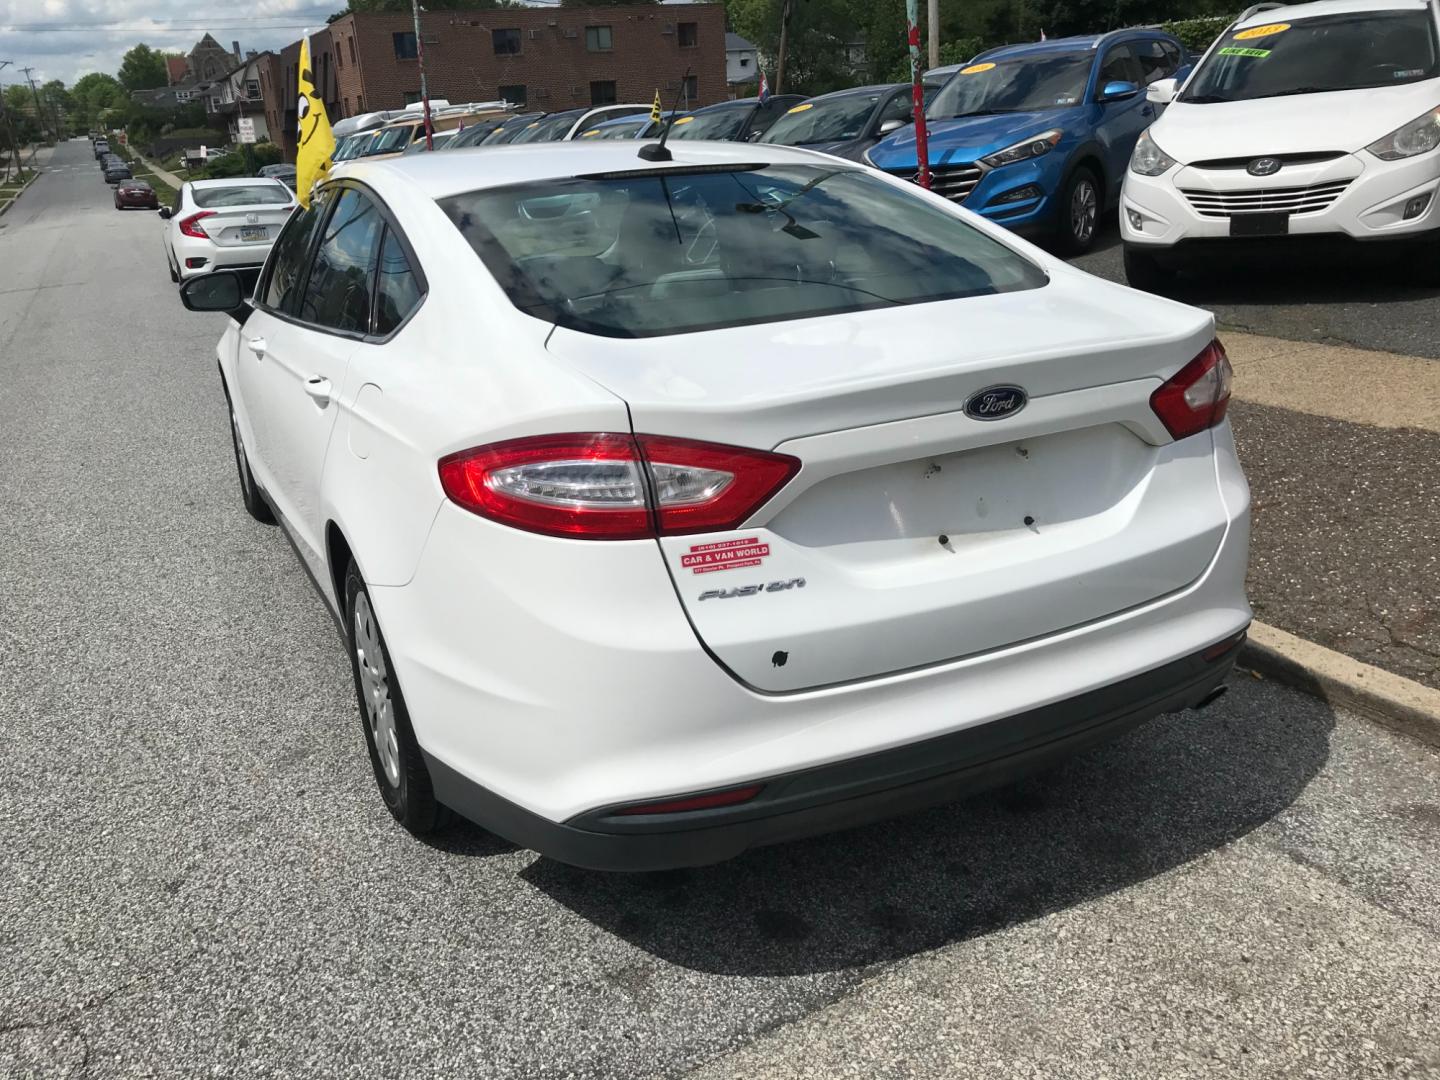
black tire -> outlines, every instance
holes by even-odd
[[[1058,209],[1058,220],[1056,224],[1058,246],[1064,254],[1073,256],[1085,253],[1093,247],[1099,230],[1103,200],[1102,190],[1095,173],[1090,167],[1082,165],[1074,170],[1065,183]]]
[[[451,812],[435,799],[432,781],[417,742],[391,658],[363,580],[354,560],[348,562],[344,582],[343,611],[361,723],[373,772],[383,800],[394,819],[415,836],[426,836],[449,822]],[[381,740],[386,744],[382,758]]]
[[[275,520],[273,512],[254,478],[248,462],[248,457],[239,428],[233,405],[227,392],[226,398],[229,415],[233,446],[243,505],[252,518],[264,524],[274,524]]]
[[[1127,244],[1123,249],[1123,264],[1127,282],[1133,288],[1157,294],[1165,294],[1173,288],[1177,275],[1176,271],[1163,265],[1152,255]]]

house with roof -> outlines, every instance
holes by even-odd
[[[757,47],[738,34],[728,31],[725,35],[726,55],[726,73],[731,99],[739,96],[740,90],[748,85],[757,84],[759,80],[758,53]]]

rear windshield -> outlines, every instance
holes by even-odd
[[[192,197],[195,204],[202,208],[220,208],[245,205],[283,205],[292,201],[292,195],[288,188],[278,182],[266,184],[254,184],[217,187],[192,188]]]
[[[1429,11],[1368,11],[1282,21],[1227,32],[1186,88],[1181,99],[1194,105],[1323,92],[1376,88],[1438,77],[1436,30]]]
[[[738,138],[753,107],[748,105],[725,107],[678,118],[672,127],[671,138],[687,140],[713,140],[730,141]]]
[[[528,313],[584,332],[613,337],[646,337],[1037,288],[1047,281],[1041,270],[948,211],[863,170],[806,164],[664,171],[548,181],[478,191],[441,200],[442,206],[517,307]]]

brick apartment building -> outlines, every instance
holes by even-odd
[[[421,33],[430,97],[455,103],[505,99],[535,111],[555,112],[594,104],[650,102],[659,88],[667,108],[677,93],[690,109],[728,99],[725,12],[720,3],[578,7],[509,8],[421,13]],[[419,100],[419,73],[413,21],[408,13],[351,13],[310,38],[315,75],[332,121],[364,112],[399,108]],[[261,69],[268,128],[291,161],[295,151],[296,66],[300,46],[296,41]]]

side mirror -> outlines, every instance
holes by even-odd
[[[892,133],[906,126],[907,120],[892,118],[882,122],[877,130],[877,135],[882,137]]]
[[[1147,101],[1156,104],[1168,104],[1174,99],[1178,84],[1178,79],[1173,78],[1158,80],[1150,85],[1147,90]]]
[[[1120,80],[1115,80],[1105,84],[1098,98],[1099,102],[1106,102],[1122,100],[1133,97],[1139,93],[1140,89],[1139,85],[1135,82]]]
[[[170,219],[173,215],[173,209],[170,207],[160,207],[157,212],[159,217],[163,219]]]
[[[188,310],[202,312],[224,311],[241,322],[248,314],[248,302],[240,276],[235,272],[227,270],[218,270],[186,281],[180,288],[180,297],[183,304]]]

